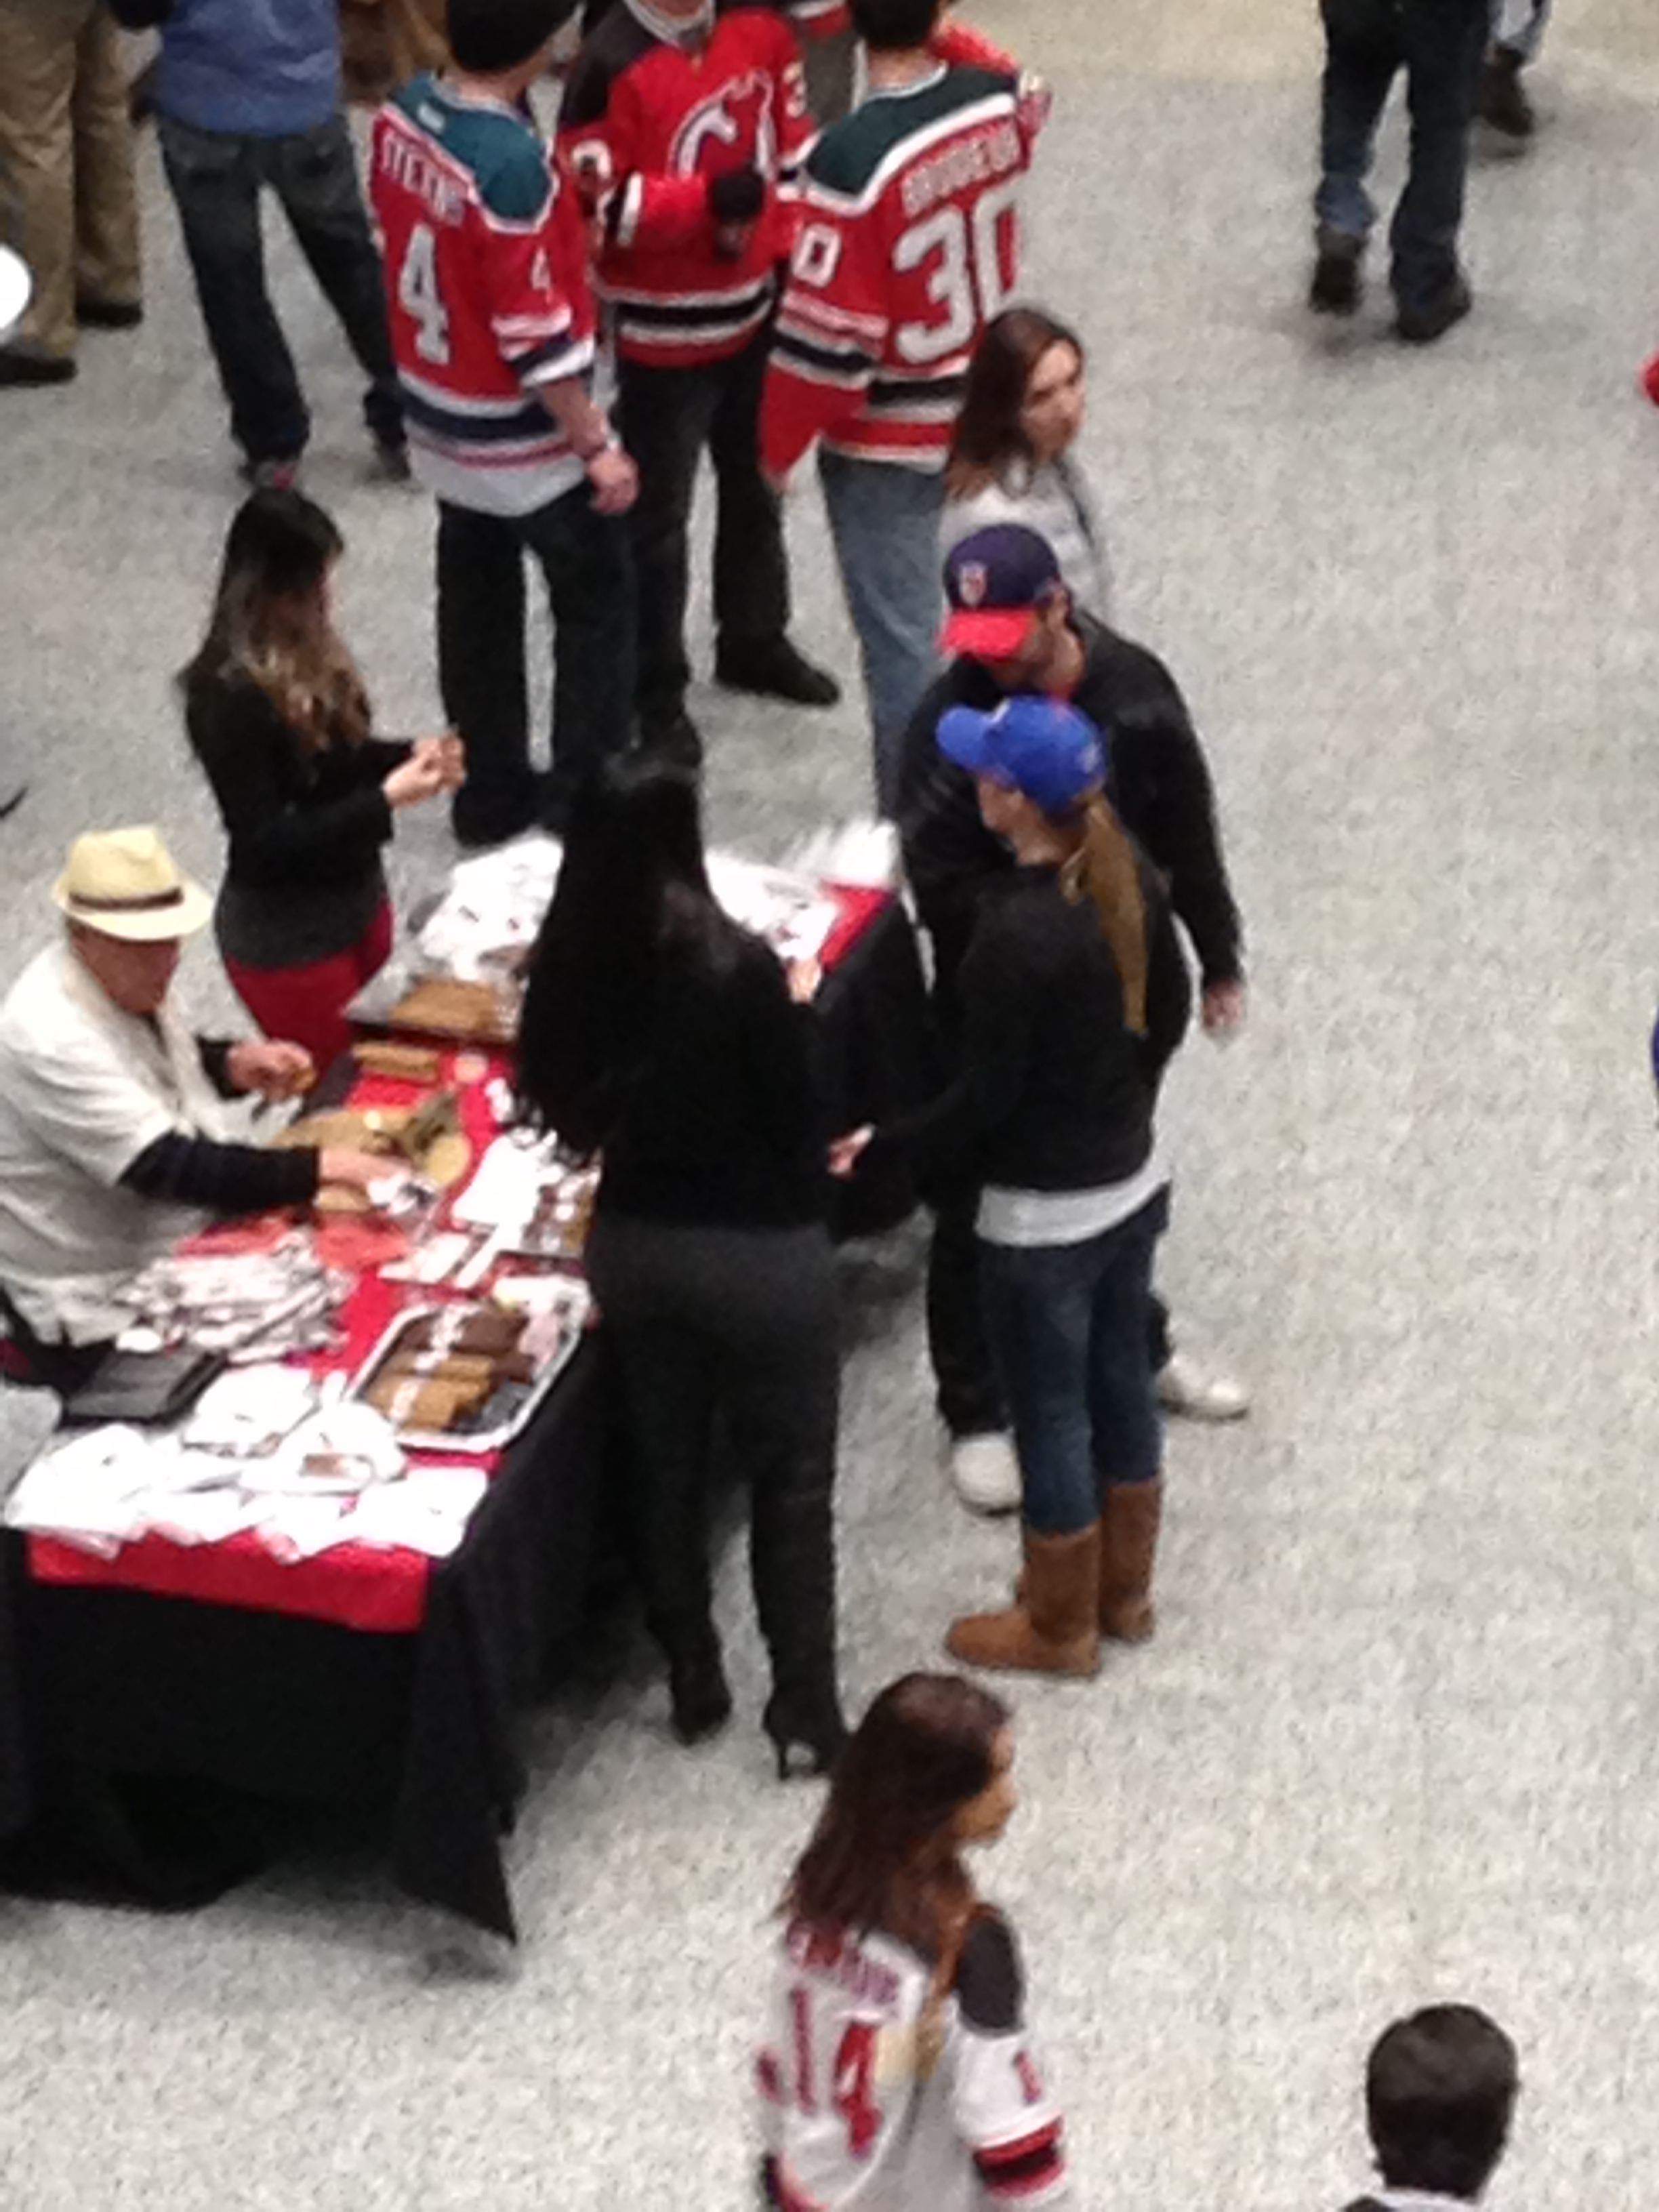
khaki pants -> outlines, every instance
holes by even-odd
[[[138,302],[141,288],[137,211],[125,76],[117,26],[97,0],[0,0],[0,235],[17,246],[32,269],[36,291],[15,343],[33,352],[64,358],[75,350],[76,298],[111,306]]]

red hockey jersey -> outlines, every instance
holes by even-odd
[[[424,76],[404,88],[374,118],[369,189],[382,243],[392,344],[403,390],[415,472],[439,498],[488,513],[531,513],[580,483],[585,471],[558,423],[537,397],[538,386],[585,374],[594,362],[596,314],[586,276],[585,226],[575,193],[526,119],[507,106],[462,98]]]
[[[652,28],[647,10],[621,0],[584,45],[566,92],[560,120],[560,149],[601,226],[596,279],[614,315],[617,349],[628,358],[658,367],[689,367],[731,356],[763,327],[775,301],[777,266],[789,253],[793,222],[782,189],[811,140],[799,45],[786,20],[761,0],[718,0],[713,28],[700,44],[680,43]],[[767,180],[767,200],[757,221],[725,234],[708,206],[709,179],[752,167]]]
[[[873,94],[817,142],[798,188],[799,228],[763,409],[762,453],[768,472],[781,479],[817,438],[853,456],[935,470],[943,465],[970,358],[986,324],[1006,305],[1018,276],[1017,198],[1046,108],[1030,85],[1006,70],[943,65],[914,86]]]

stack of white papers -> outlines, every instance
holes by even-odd
[[[317,1397],[312,1376],[303,1369],[270,1363],[261,1363],[222,1374],[208,1389],[185,1424],[182,1433],[185,1446],[247,1460],[270,1454],[313,1409]]]

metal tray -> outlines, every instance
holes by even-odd
[[[405,1451],[438,1453],[465,1457],[492,1455],[501,1451],[524,1430],[580,1345],[592,1299],[585,1282],[571,1278],[562,1305],[567,1309],[570,1326],[560,1349],[527,1386],[526,1395],[506,1421],[489,1430],[431,1431],[394,1427],[398,1443]],[[406,1330],[419,1320],[455,1310],[453,1304],[430,1300],[404,1308],[396,1316],[353,1377],[347,1395],[366,1401],[369,1385]],[[471,1300],[468,1304],[485,1305],[488,1300]]]

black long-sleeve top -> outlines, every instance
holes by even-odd
[[[927,1108],[879,1127],[870,1148],[902,1149],[935,1176],[961,1176],[1001,1188],[1045,1193],[1093,1189],[1127,1180],[1146,1164],[1153,1142],[1153,1114],[1161,1073],[1182,1037],[1190,1015],[1191,988],[1165,895],[1152,869],[1143,865],[1148,960],[1146,1034],[1129,1029],[1116,964],[1091,900],[1068,898],[1053,866],[1016,866],[991,882],[981,896],[974,935],[956,980],[961,1020],[954,1080]]]
[[[228,866],[216,915],[218,940],[225,956],[256,967],[286,967],[325,959],[351,946],[365,933],[386,892],[381,850],[392,835],[392,814],[380,786],[388,774],[410,756],[409,744],[372,738],[355,744],[340,733],[320,749],[308,747],[265,691],[245,675],[198,672],[186,682],[185,712],[189,739],[212,786],[229,838]]]
[[[315,1196],[319,1179],[320,1152],[313,1148],[268,1149],[174,1131],[155,1140],[131,1163],[119,1181],[149,1200],[198,1207],[227,1218],[307,1204]],[[204,1071],[222,1098],[240,1096],[229,1072],[230,1041],[198,1036],[196,1041]]]
[[[811,1013],[793,1002],[781,964],[763,941],[737,930],[724,932],[713,952],[701,945],[670,957],[645,1063],[629,1080],[604,1137],[604,1166],[598,1206],[654,1221],[730,1227],[795,1227],[820,1220],[826,1212],[825,1133],[820,1125],[811,1063]]]
[[[1167,881],[1172,908],[1191,938],[1206,986],[1242,977],[1242,928],[1222,855],[1210,771],[1182,695],[1160,659],[1079,611],[1071,618],[1086,653],[1084,673],[1071,702],[1107,735],[1110,757],[1109,793],[1123,824]],[[1004,696],[981,665],[961,659],[943,674],[914,714],[903,740],[898,824],[907,872],[925,925],[934,940],[941,981],[946,988],[972,933],[974,908],[981,891],[1013,866],[1008,848],[981,821],[973,779],[939,751],[935,736],[941,714],[957,703],[992,709]]]

